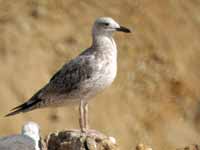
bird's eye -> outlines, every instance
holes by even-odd
[[[109,26],[109,23],[101,23],[105,26]]]

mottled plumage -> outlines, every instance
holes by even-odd
[[[13,112],[9,113],[7,116],[13,115],[22,112],[26,112],[34,109],[39,108],[50,106],[57,106],[70,103],[71,102],[78,102],[83,101],[84,105],[87,104],[87,100],[94,96],[112,83],[116,75],[117,69],[117,50],[115,42],[111,35],[115,31],[131,32],[126,28],[118,25],[114,20],[110,18],[103,17],[96,20],[93,27],[92,33],[93,41],[92,46],[84,51],[78,56],[67,63],[51,78],[48,84],[47,84],[34,95],[28,101],[21,105],[13,109]]]

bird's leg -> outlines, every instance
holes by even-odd
[[[84,103],[83,99],[80,100],[79,111],[79,115],[80,119],[79,117],[79,122],[81,130],[81,132],[85,132],[85,126],[83,125],[85,125],[84,121],[85,123],[84,118]]]
[[[84,105],[84,126],[87,131],[89,129],[89,125],[88,112],[88,104],[87,101]]]

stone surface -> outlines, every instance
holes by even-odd
[[[135,149],[138,150],[152,150],[152,148],[146,145],[142,144],[138,144]]]
[[[183,148],[178,148],[175,150],[200,150],[200,145],[194,144],[187,146]]]
[[[70,130],[66,131],[62,131],[55,133],[50,133],[46,140],[48,150],[118,150],[118,146],[117,146],[115,141],[113,137],[111,138],[99,132],[94,130],[90,130],[85,133],[82,133],[78,130]]]

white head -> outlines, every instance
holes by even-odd
[[[29,137],[33,139],[34,140],[36,145],[35,146],[37,150],[39,146],[38,146],[40,138],[39,132],[39,128],[38,124],[37,124],[34,122],[29,122],[25,124],[22,129],[21,134]]]
[[[95,21],[95,22],[93,26],[93,28],[92,32],[93,36],[100,35],[106,35],[108,36],[113,35],[111,34],[115,31],[119,31],[129,33],[131,32],[128,28],[121,26],[114,20],[112,18],[106,17],[101,17],[99,18]]]

